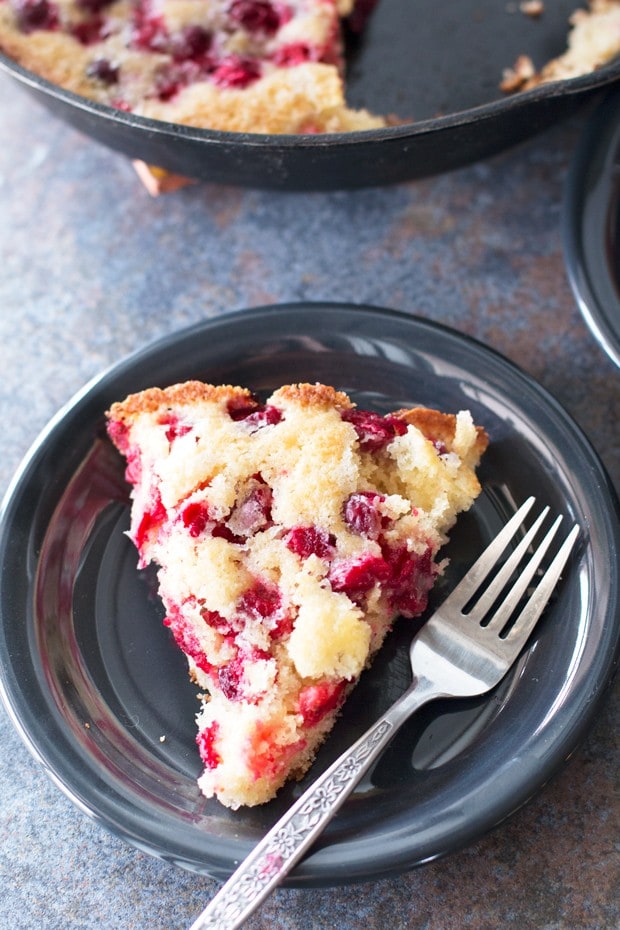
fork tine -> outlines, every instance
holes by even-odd
[[[562,520],[563,516],[559,515],[554,522],[541,542],[533,553],[529,561],[524,567],[519,569],[519,574],[514,584],[506,594],[504,601],[497,608],[488,624],[488,628],[500,631],[508,621],[520,599],[524,596],[531,581],[553,539]],[[503,567],[510,570],[504,573],[508,578],[517,567],[524,548],[522,543]],[[532,529],[540,525],[541,519],[539,519]],[[527,536],[532,536],[531,531]],[[499,594],[500,588],[495,594]],[[522,542],[526,541],[527,535]],[[518,554],[519,558],[515,558]]]
[[[528,530],[496,576],[474,606],[467,614],[470,620],[481,623],[490,609],[496,602],[503,589],[522,559],[524,554],[530,545],[549,511],[549,507],[545,507],[537,519]],[[551,540],[549,539],[547,545]]]
[[[575,524],[546,571],[535,590],[519,615],[505,638],[505,642],[515,649],[519,649],[524,645],[547,603],[557,583],[579,534],[579,526]]]
[[[454,607],[459,609],[473,597],[480,585],[493,569],[504,550],[522,523],[524,518],[535,502],[535,498],[531,495],[521,506],[504,526],[474,563],[465,575],[448,596],[443,603],[442,608]]]

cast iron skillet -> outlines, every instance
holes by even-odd
[[[82,132],[126,155],[198,180],[249,187],[288,190],[322,190],[354,188],[400,182],[450,170],[491,155],[533,135],[574,111],[587,97],[620,78],[620,60],[615,60],[596,72],[507,97],[498,90],[504,68],[511,66],[519,54],[528,53],[537,67],[565,50],[569,16],[580,0],[547,0],[543,14],[536,20],[518,11],[518,0],[461,0],[442,4],[432,0],[380,0],[362,36],[348,41],[348,102],[385,114],[392,113],[409,122],[383,129],[344,134],[271,136],[200,130],[139,117],[99,105],[58,88],[0,55],[0,65],[48,108]]]

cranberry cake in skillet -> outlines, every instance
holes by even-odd
[[[0,49],[18,63],[55,84],[100,103],[154,119],[223,131],[303,134],[379,128],[396,120],[346,106],[341,22],[348,20],[358,30],[377,0],[0,0]],[[587,73],[601,66],[620,51],[620,0],[590,0],[573,14],[567,52],[537,72],[526,49],[512,68],[507,68],[500,86],[509,92]],[[407,122],[416,114],[402,114]],[[520,5],[526,13],[532,4]]]
[[[323,384],[284,385],[261,404],[248,389],[192,381],[163,389],[151,388],[114,404],[108,414],[108,434],[126,460],[126,477],[132,488],[130,536],[138,549],[140,565],[157,564],[160,595],[166,610],[165,624],[188,659],[190,674],[204,694],[197,718],[197,745],[205,769],[199,780],[200,791],[232,808],[267,802],[288,779],[305,774],[350,692],[398,616],[414,618],[424,611],[429,591],[442,567],[436,556],[459,512],[468,508],[481,490],[475,470],[488,438],[467,411],[452,415],[418,407],[383,416],[356,408],[347,395]]]
[[[0,49],[22,65],[62,87],[93,100],[150,118],[226,131],[276,133],[308,133],[372,128],[383,125],[385,120],[346,107],[343,86],[343,62],[340,19],[352,11],[354,0],[0,0]]]

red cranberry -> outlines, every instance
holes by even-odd
[[[232,89],[243,89],[259,78],[260,74],[260,69],[258,63],[252,59],[244,58],[234,55],[232,55],[225,59],[216,67],[211,76],[214,83],[223,88]]]
[[[239,612],[264,623],[269,632],[272,639],[276,640],[291,633],[293,626],[293,618],[282,602],[281,592],[276,585],[259,580],[241,596],[238,606]]]
[[[172,426],[166,430],[166,437],[171,444],[176,438],[177,438],[185,435],[192,431],[192,427],[187,425],[178,425]]]
[[[100,41],[105,36],[105,23],[102,17],[95,16],[72,26],[70,32],[82,45],[90,45]],[[87,75],[108,84],[115,83],[118,79],[118,68],[114,67],[107,59],[98,59],[88,64],[86,71]],[[115,77],[111,80],[107,79],[114,69]]]
[[[149,509],[145,509],[135,533],[134,540],[139,551],[141,551],[144,544],[153,531],[166,519],[167,512],[157,492],[153,495],[153,500]]]
[[[294,42],[282,46],[276,49],[272,56],[272,60],[275,65],[279,67],[293,67],[309,61],[317,61],[319,57],[317,50],[313,48],[306,43],[300,42]]]
[[[352,424],[357,432],[361,449],[368,452],[376,452],[383,448],[397,436],[406,433],[407,425],[401,420],[391,415],[382,416],[374,412],[361,410],[354,408],[342,411],[342,419]]]
[[[404,543],[392,546],[383,545],[382,552],[385,561],[389,564],[391,573],[390,584],[395,589],[402,588],[407,585],[414,571],[419,558],[415,553],[409,551]]]
[[[391,591],[390,600],[394,608],[405,617],[417,617],[426,609],[429,593],[433,585],[436,572],[436,567],[433,562],[431,549],[429,548],[421,555],[408,551],[404,545],[400,547],[384,547],[384,557],[390,566],[392,574],[389,584]]]
[[[340,706],[344,699],[344,693],[347,681],[327,682],[316,685],[310,685],[302,690],[299,697],[298,710],[302,717],[305,726],[312,727],[319,723],[325,716],[329,712]]]
[[[217,723],[213,722],[206,728],[197,734],[196,740],[201,758],[207,769],[215,769],[222,761],[215,748],[219,729]]]
[[[218,668],[218,679],[220,688],[225,697],[231,701],[242,700],[242,688],[243,666],[241,659],[239,655],[225,666]]]
[[[164,51],[168,36],[166,26],[161,16],[153,15],[148,2],[141,2],[134,8],[131,41],[132,45],[142,49]]]
[[[258,579],[254,585],[243,594],[239,603],[239,609],[243,612],[257,619],[265,619],[277,613],[281,608],[281,595],[279,589],[274,585],[268,584]]]
[[[333,591],[346,593],[353,602],[371,589],[375,583],[384,584],[389,580],[391,573],[390,566],[382,556],[368,555],[341,561],[333,565],[328,577]]]
[[[76,0],[76,6],[85,11],[90,13],[97,14],[103,9],[111,4],[115,0]]]
[[[270,630],[270,636],[272,640],[277,641],[291,634],[294,627],[294,619],[292,615],[288,613],[284,613],[276,619],[275,623]]]
[[[245,422],[258,428],[268,425],[274,425],[281,421],[282,417],[282,411],[272,405],[268,405],[255,411],[244,418]]]
[[[246,661],[255,662],[271,658],[270,654],[263,650],[253,649],[244,654],[240,653],[226,665],[218,668],[218,681],[223,694],[230,701],[244,700],[254,703],[260,698],[254,693],[244,694],[243,678]]]
[[[390,590],[390,600],[393,606],[403,610],[405,603],[409,603],[413,607],[413,601],[417,604],[416,583],[416,576],[418,561],[416,554],[408,551],[405,544],[391,547],[384,546],[382,551],[385,559],[390,568],[389,586]]]
[[[188,78],[187,74],[182,64],[173,64],[164,65],[159,69],[155,82],[158,98],[163,101],[170,100],[174,97],[185,87],[191,82]]]
[[[261,406],[259,402],[255,397],[235,397],[228,401],[227,408],[229,415],[233,421],[238,421],[244,419],[252,413],[258,410]]]
[[[201,615],[207,625],[211,627],[224,636],[228,636],[231,632],[231,627],[228,621],[220,614],[216,611],[209,610],[205,608],[201,611]]]
[[[256,779],[263,777],[274,778],[287,769],[295,757],[304,750],[307,744],[306,740],[302,739],[287,745],[278,744],[275,739],[275,728],[273,723],[263,723],[259,721],[255,724],[251,739],[251,751],[249,755],[248,762]]]
[[[228,521],[228,527],[234,535],[245,538],[267,528],[272,523],[271,512],[273,494],[270,486],[265,483],[259,475],[249,485],[247,496],[236,505]]]
[[[122,454],[127,454],[128,448],[129,428],[124,422],[117,420],[110,420],[107,425],[107,432],[113,442]]]
[[[164,625],[169,627],[177,644],[185,654],[192,658],[197,667],[212,677],[216,673],[216,669],[207,659],[203,651],[197,636],[184,619],[179,613],[170,612],[164,621]]]
[[[185,27],[178,35],[172,37],[170,44],[169,51],[176,62],[191,60],[207,64],[208,62],[206,57],[212,43],[212,34],[199,25]]]
[[[203,502],[194,502],[187,505],[182,512],[182,518],[183,524],[189,531],[190,535],[194,538],[200,537],[205,530],[211,518],[207,504]]]
[[[55,30],[59,25],[59,17],[57,5],[49,0],[13,0],[13,8],[15,12],[19,29],[23,32],[28,33],[38,30]]]
[[[377,492],[370,491],[353,493],[346,502],[344,510],[344,518],[346,522],[356,533],[373,539],[378,537],[386,521],[377,505],[386,498]]]
[[[281,410],[272,405],[263,405],[253,398],[243,398],[243,399],[230,401],[227,408],[230,416],[236,422],[243,421],[250,425],[258,428],[268,425],[274,425],[281,421],[283,415]]]
[[[313,554],[321,558],[329,557],[334,552],[334,541],[326,532],[314,526],[297,526],[290,530],[286,537],[286,547],[304,560]]]
[[[119,78],[119,69],[108,60],[103,59],[97,59],[90,63],[87,69],[87,75],[107,85],[111,85],[117,83]],[[97,41],[95,38],[91,41]]]
[[[131,451],[126,454],[127,465],[125,473],[127,482],[132,485],[140,484],[142,472],[142,463],[140,455],[137,451]]]
[[[225,539],[228,543],[238,544],[244,542],[243,537],[235,535],[227,525],[222,523],[216,523],[212,530],[212,536]]]
[[[158,421],[160,425],[165,425],[167,428],[165,433],[167,440],[171,443],[177,438],[191,432],[192,428],[191,426],[180,422],[179,417],[175,414],[170,412],[161,416]]]
[[[278,12],[268,0],[233,0],[228,10],[229,17],[250,33],[262,33],[266,35],[272,35],[278,30],[281,21]]]

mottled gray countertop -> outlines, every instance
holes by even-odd
[[[45,423],[87,380],[134,349],[190,323],[242,307],[299,300],[351,301],[391,307],[448,324],[489,344],[523,367],[560,401],[589,436],[616,486],[620,488],[620,373],[600,350],[584,325],[567,282],[561,243],[561,208],[567,169],[586,117],[583,113],[512,151],[448,175],[388,188],[353,192],[282,194],[194,185],[155,199],[148,196],[128,161],[81,136],[51,116],[6,77],[0,77],[0,395],[2,402],[0,490],[5,490],[18,463]],[[402,876],[348,888],[280,890],[248,923],[249,929],[428,930],[528,930],[615,930],[619,927],[618,684],[585,743],[559,775],[510,820],[467,849]],[[0,926],[15,930],[181,930],[192,922],[216,887],[214,882],[149,857],[114,837],[72,805],[29,754],[2,709],[0,717]]]

